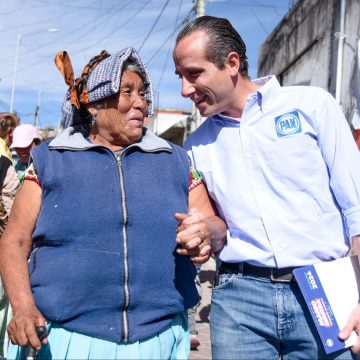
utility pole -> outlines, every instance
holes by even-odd
[[[14,67],[13,78],[11,95],[10,106],[10,113],[13,113],[14,111],[14,101],[16,82],[17,71],[18,59],[19,51],[21,40],[21,35],[19,34],[17,35],[16,48],[15,54]]]
[[[194,103],[193,102],[192,109],[192,115],[188,117],[186,129],[186,137],[197,128],[200,126],[202,117],[201,116],[199,112]],[[196,4],[195,7],[196,16],[197,18],[205,15],[205,1],[207,0],[194,0]]]
[[[44,32],[46,32],[44,30],[40,30],[29,34],[24,34],[26,35],[22,36],[19,34],[17,35],[16,46],[15,56],[14,63],[14,70],[13,74],[12,87],[10,103],[10,113],[17,113],[14,109],[14,100],[16,84],[17,70],[19,58],[19,53],[22,40],[24,36],[28,36],[38,34]],[[48,28],[46,31],[51,33],[59,31],[57,28]]]
[[[196,17],[200,17],[205,15],[205,0],[196,0]]]
[[[39,112],[40,108],[41,92],[41,90],[39,90],[38,95],[37,104],[35,108],[34,119],[34,125],[37,129],[38,127]]]

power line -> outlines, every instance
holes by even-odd
[[[255,9],[251,9],[251,11],[253,14],[255,18],[261,27],[265,32],[268,36],[269,34],[269,32],[265,27],[261,21],[256,14],[254,10]]]
[[[28,65],[17,70],[18,73],[22,72],[38,64],[44,60],[44,59],[48,59],[53,57],[53,54],[45,55],[42,56],[38,54],[40,57],[40,59]],[[72,35],[66,34],[62,36],[55,39],[54,41],[42,44],[42,48],[43,47],[54,44],[52,43],[54,42]],[[87,27],[92,27],[92,23],[90,22],[85,26],[80,26],[72,31],[76,33],[80,30],[86,30]],[[78,38],[72,39],[72,42],[75,42],[84,38],[84,34],[80,34]],[[30,49],[31,48],[26,48],[28,49],[22,56],[30,52],[34,52],[35,54],[35,51]],[[13,73],[9,73],[11,74],[3,75],[3,78],[7,78],[13,75]],[[79,53],[91,47],[86,48],[74,53]],[[102,18],[108,15],[108,13],[104,13],[101,17]],[[101,26],[101,24],[98,25]]]
[[[138,15],[149,5],[151,1],[148,1],[144,3],[144,5],[133,14],[131,14],[127,20],[126,20],[113,30],[109,33],[105,35],[105,36],[94,43],[85,48],[82,48],[80,51],[76,52],[75,53],[75,54],[80,52],[85,51],[97,45],[103,41],[105,39],[106,39],[113,34],[126,25],[131,21]]]
[[[0,99],[0,106],[7,110],[8,112],[10,109],[10,107],[7,103]]]
[[[163,7],[157,17],[155,21],[145,37],[141,45],[139,46],[138,51],[140,52],[143,46],[149,37],[152,31],[156,25],[160,18],[163,12],[167,6],[169,2],[169,0],[166,0],[166,1]]]
[[[65,5],[67,9],[68,8],[70,7],[78,9],[82,11],[95,10],[101,10],[105,8],[103,7],[94,7],[90,5],[85,1],[84,0],[85,5],[77,5],[74,1],[70,1],[66,3],[64,1],[60,1],[55,3],[50,3],[47,1],[45,1],[41,4],[37,5],[33,5],[26,7],[22,7],[11,10],[4,12],[0,12],[0,16],[5,15],[10,15],[15,13],[38,8],[43,8],[45,3],[47,7],[52,6],[56,6],[58,5],[63,6]],[[108,10],[112,10],[113,8],[114,7],[109,7],[105,9]],[[95,1],[91,4],[95,4],[99,2],[98,1]],[[115,3],[118,4],[117,0]]]
[[[71,34],[67,33],[63,34],[51,41],[46,43],[41,44],[41,47],[45,47],[54,44],[54,42],[58,42],[60,40],[65,39],[69,37],[72,37],[74,33],[76,33],[83,32],[76,38],[71,38],[71,42],[74,43],[79,40],[85,39],[84,38],[88,32],[88,28],[94,31],[94,27],[91,21],[89,21],[86,25],[82,25],[82,24],[78,27],[74,29],[72,29]],[[113,8],[112,10],[108,10],[98,18],[102,19],[107,17],[108,15],[113,16],[117,16],[120,11],[121,14],[122,9],[116,10],[115,12]],[[0,58],[0,61],[5,61],[11,59],[12,61],[13,57],[14,56],[8,57]],[[50,54],[52,55],[44,55],[43,58],[48,58],[54,54]],[[25,51],[22,55],[23,56],[29,52]],[[26,35],[23,36],[26,37]]]
[[[71,54],[78,54],[92,48],[98,44],[105,39],[110,37],[114,33],[134,19],[137,16],[152,2],[147,0],[143,5],[132,14],[123,22],[113,30],[100,39],[88,46],[80,49]],[[33,49],[23,45],[27,50],[25,53],[33,52],[41,58],[32,63],[21,68],[16,72],[20,73],[34,66],[39,64],[43,59],[47,59],[52,58],[53,54],[49,55],[42,55]],[[55,77],[51,79],[38,84],[40,85],[47,84],[52,82],[56,80]],[[84,38],[84,35],[80,34],[78,38],[72,39],[72,42],[76,42]],[[122,8],[117,12],[112,11],[111,14],[112,16],[116,15],[117,17],[123,8]],[[9,78],[12,74],[3,75],[3,78]],[[68,34],[61,37],[56,39],[55,41],[68,36]],[[108,11],[99,18],[108,15],[109,11]],[[43,47],[51,44],[49,43],[41,45]],[[72,32],[78,32],[76,31],[85,27],[81,27]],[[91,22],[86,26],[92,26]],[[101,27],[103,25],[99,23],[98,27]],[[128,3],[131,3],[131,0],[129,0]]]
[[[147,62],[147,65],[150,66],[151,61],[159,54],[161,50],[171,38],[180,27],[189,21],[189,18],[191,14],[195,9],[195,6],[193,6],[190,10],[188,14],[180,24],[178,24],[178,25],[165,40],[162,44],[150,58]]]
[[[3,33],[13,30],[17,31],[24,28],[29,27],[36,25],[36,26],[43,23],[47,23],[48,22],[56,19],[57,20],[65,16],[69,16],[69,14],[75,14],[79,12],[81,12],[81,10],[77,9],[73,11],[71,11],[69,12],[68,10],[64,12],[61,14],[57,14],[56,16],[35,21],[35,22],[24,24],[16,26],[10,27],[9,26],[4,29],[1,29],[0,32]],[[92,3],[95,3],[99,0],[96,0]]]
[[[157,86],[157,88],[160,88],[165,71],[167,67],[170,53],[171,47],[169,47],[167,52],[165,61],[161,72],[159,80]],[[179,18],[180,13],[183,2],[183,0],[181,0],[179,3],[178,10],[176,16],[176,18],[174,24],[174,30],[176,29]]]

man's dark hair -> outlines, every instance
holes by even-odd
[[[179,33],[176,39],[176,46],[179,42],[179,41],[192,33],[196,31],[203,31],[207,33],[209,38],[206,52],[207,60],[215,64],[219,69],[223,69],[225,66],[225,60],[230,52],[235,52],[239,55],[240,61],[240,66],[239,71],[241,75],[248,76],[248,65],[246,53],[246,46],[239,34],[227,19],[209,16],[203,16],[195,19],[188,23]]]

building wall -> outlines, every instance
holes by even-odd
[[[258,70],[259,76],[270,74],[275,74],[283,85],[310,85],[322,87],[335,96],[338,46],[339,38],[338,34],[340,26],[340,0],[299,0],[278,25],[262,46],[259,53]],[[344,48],[341,96],[341,104],[348,119],[350,122],[353,105],[352,93],[350,88],[354,70],[354,60],[356,56],[357,41],[359,34],[360,0],[346,0],[345,27],[344,33],[346,34]]]
[[[38,132],[42,141],[43,141],[54,138],[55,137],[60,134],[62,130],[60,128],[52,127],[47,127],[45,128],[38,128]]]
[[[258,71],[260,76],[270,74],[274,74],[278,76],[280,81],[283,85],[301,85],[299,84],[320,86],[327,89],[330,66],[330,37],[332,26],[331,20],[333,12],[333,1],[300,0],[283,19],[261,47],[259,55],[259,64]]]
[[[360,71],[356,67],[360,66],[356,61],[357,48],[357,44],[360,39],[360,0],[346,0],[345,15],[345,28],[344,30],[345,36],[343,63],[343,69],[342,76],[343,76],[341,92],[341,103],[346,116],[349,120],[352,118],[354,107],[355,97],[353,86],[360,86],[360,84],[353,84],[352,82],[355,77],[356,71]],[[334,75],[331,79],[336,83]],[[340,1],[337,1],[338,9]],[[334,68],[332,73],[335,73]],[[339,9],[337,13],[340,13]]]
[[[187,121],[189,116],[191,116],[191,112],[185,110],[173,109],[156,109],[154,119],[150,120],[146,126],[156,134],[159,136],[176,144],[181,145],[183,144],[184,138],[186,135]]]

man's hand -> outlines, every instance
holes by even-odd
[[[360,354],[360,303],[351,313],[348,321],[345,327],[340,331],[339,336],[340,340],[345,340],[349,338],[352,332],[355,331],[357,335],[357,340],[355,344],[351,348],[352,352],[356,354]],[[352,236],[352,242],[351,255],[357,255],[359,262],[360,260],[360,235]]]
[[[189,214],[177,213],[175,214],[175,218],[180,222],[177,228],[177,236],[176,240],[182,247],[177,249],[178,254],[190,256],[190,259],[195,262],[200,264],[205,262],[209,259],[211,252],[211,245],[210,247],[211,239],[210,232],[207,226],[207,223],[201,213],[196,209],[190,209]]]
[[[360,303],[352,312],[346,326],[340,331],[339,336],[340,340],[345,340],[349,338],[353,330],[354,331],[355,331],[357,335],[357,340],[355,344],[351,347],[352,352],[356,354],[360,354]]]

